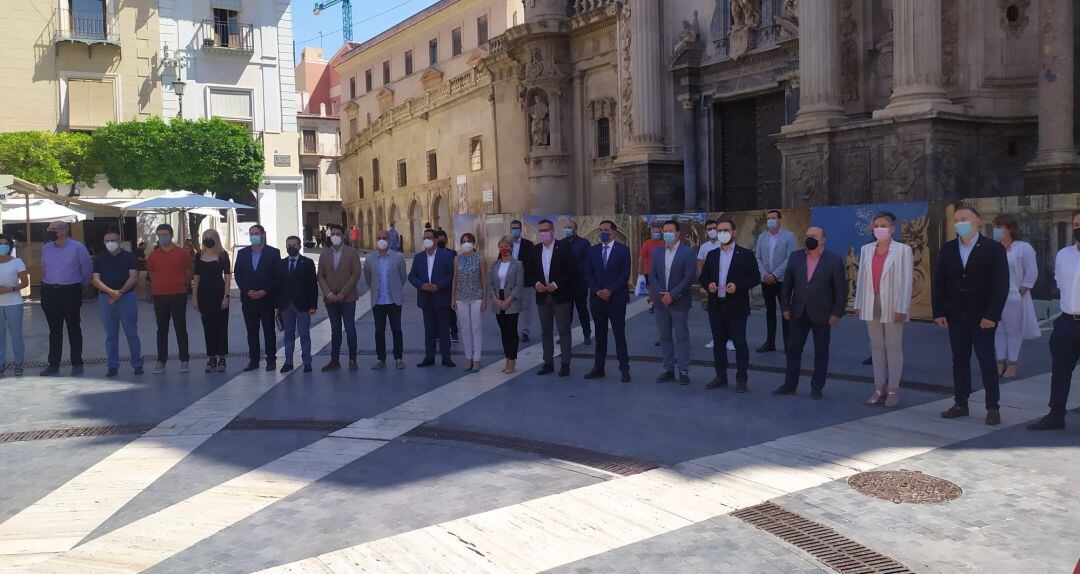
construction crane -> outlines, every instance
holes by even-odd
[[[343,38],[345,42],[351,42],[353,38],[352,32],[353,28],[351,4],[351,0],[332,0],[325,2],[315,2],[313,12],[317,16],[325,9],[340,4],[342,8],[343,31]]]

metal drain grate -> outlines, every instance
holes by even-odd
[[[566,461],[623,476],[629,476],[657,468],[657,464],[628,457],[597,452],[579,447],[468,430],[456,429],[425,425],[416,428],[403,435],[407,437],[463,442],[533,454]]]
[[[877,552],[841,535],[831,528],[808,519],[770,502],[735,511],[733,516],[806,552],[840,574],[915,574],[912,570],[892,558]]]
[[[53,429],[0,433],[0,443],[4,443],[84,437],[114,436],[127,435],[140,435],[154,428],[157,423],[134,423],[128,424],[88,427],[80,427]]]
[[[303,419],[243,419],[237,418],[226,425],[223,430],[234,431],[256,431],[260,430],[281,431],[317,431],[330,433],[335,432],[349,426],[349,422],[342,421]]]

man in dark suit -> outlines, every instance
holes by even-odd
[[[535,246],[531,241],[522,237],[522,223],[518,220],[513,220],[510,225],[510,232],[515,241],[512,247],[512,257],[521,262],[525,273],[524,285],[529,286],[534,285],[535,281],[531,275],[531,267],[530,262]],[[522,297],[521,302],[521,311],[519,321],[522,342],[528,342],[535,309],[535,299],[531,297]]]
[[[713,349],[716,378],[706,386],[707,389],[724,388],[728,386],[726,344],[729,339],[734,343],[736,355],[736,391],[742,393],[747,391],[749,352],[746,337],[746,326],[750,311],[749,291],[760,283],[760,273],[754,253],[748,249],[736,245],[737,229],[734,221],[722,217],[717,223],[718,241],[722,247],[713,250],[707,255],[700,279],[700,285],[705,286],[708,292],[708,313],[714,341]]]
[[[417,305],[421,308],[424,320],[425,340],[425,358],[417,367],[427,367],[435,365],[436,341],[442,358],[442,364],[447,367],[454,367],[451,357],[450,325],[451,293],[454,270],[454,257],[445,249],[439,249],[436,232],[428,228],[423,235],[423,251],[415,255],[408,280],[417,290]]]
[[[968,399],[972,391],[970,360],[973,348],[981,370],[987,410],[986,425],[1000,425],[999,396],[999,383],[995,351],[995,332],[1009,292],[1009,272],[1006,251],[1002,245],[979,234],[981,222],[978,212],[974,208],[961,206],[955,209],[953,226],[958,238],[944,244],[940,253],[932,293],[932,303],[935,323],[948,330],[953,359],[954,405],[940,415],[947,419],[969,416]]]
[[[629,299],[628,285],[631,273],[631,252],[627,246],[615,240],[616,224],[608,219],[599,225],[599,243],[588,250],[584,266],[585,283],[591,294],[591,311],[596,333],[594,367],[584,378],[591,379],[604,378],[608,343],[607,335],[609,322],[613,333],[623,383],[630,383],[629,359],[625,329],[626,310]]]
[[[577,281],[574,305],[576,309],[586,345],[592,345],[592,331],[588,304],[590,288],[586,281]],[[563,227],[564,238],[560,240],[569,246],[575,262],[583,266],[589,255],[589,251],[592,246],[587,239],[578,235],[578,225],[576,221],[570,220]]]
[[[535,300],[539,313],[544,365],[537,374],[546,375],[554,372],[554,330],[556,325],[559,333],[561,353],[561,367],[557,376],[562,377],[569,376],[572,347],[571,331],[573,308],[578,270],[569,246],[554,239],[554,222],[544,219],[537,224],[539,243],[533,250],[527,274],[532,280],[536,293]]]
[[[266,231],[261,225],[255,224],[249,230],[251,245],[240,250],[234,268],[234,277],[241,296],[242,309],[246,326],[249,351],[249,362],[243,371],[251,371],[259,368],[260,354],[259,330],[261,326],[265,346],[267,371],[276,371],[275,293],[278,283],[278,274],[280,255],[279,250],[266,244]]]
[[[789,339],[786,343],[787,365],[785,383],[772,392],[778,395],[794,395],[800,378],[802,353],[808,336],[813,331],[815,356],[813,375],[811,381],[811,399],[822,399],[828,368],[831,330],[845,313],[847,301],[847,285],[845,277],[843,260],[837,255],[825,249],[825,233],[821,227],[812,227],[807,230],[805,245],[806,249],[791,253],[786,277],[783,283],[781,305],[784,319],[789,321]]]
[[[313,260],[301,255],[301,238],[291,235],[286,242],[287,257],[278,263],[277,304],[284,328],[284,362],[280,373],[288,373],[294,369],[293,358],[297,333],[300,339],[303,370],[306,374],[312,371],[311,341],[310,337],[311,317],[317,312],[319,292],[316,268]]]
[[[448,235],[445,230],[440,227],[435,231],[436,235],[436,242],[439,249],[444,250],[450,254],[451,258],[456,259],[458,254],[455,250],[448,247]],[[452,306],[450,310],[449,317],[450,332],[451,342],[459,342],[459,323],[456,311]]]

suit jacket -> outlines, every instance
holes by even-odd
[[[430,304],[436,307],[451,308],[452,284],[454,272],[454,257],[448,249],[437,248],[434,254],[434,264],[430,278],[428,274],[428,255],[425,250],[415,255],[412,267],[408,277],[409,282],[417,289],[417,307],[424,307]],[[428,282],[436,285],[438,289],[436,293],[429,293],[420,288]]]
[[[624,244],[613,240],[606,267],[603,258],[604,245],[600,243],[589,248],[585,261],[584,269],[585,283],[592,294],[594,304],[605,303],[594,294],[598,291],[606,289],[611,291],[612,295],[608,303],[625,305],[629,299],[628,285],[630,280],[632,263],[630,249]]]
[[[1009,272],[1006,251],[1000,243],[979,235],[969,257],[966,268],[963,264],[959,249],[959,240],[955,239],[946,243],[940,253],[937,273],[934,278],[932,301],[935,318],[945,317],[951,322],[958,322],[976,325],[983,319],[999,322],[1009,291]]]
[[[294,270],[290,273],[288,256],[280,261],[277,277],[278,285],[276,289],[278,308],[283,309],[292,304],[298,312],[302,312],[318,308],[319,289],[315,261],[300,254]]]
[[[649,273],[648,284],[650,295],[655,304],[660,304],[661,294],[668,291],[674,299],[669,307],[673,309],[689,309],[692,302],[691,288],[697,272],[697,256],[695,251],[681,242],[676,251],[670,274],[670,285],[666,278],[666,260],[665,255],[666,247],[661,247],[653,252]]]
[[[791,254],[781,296],[781,310],[790,312],[792,320],[806,315],[811,322],[820,323],[827,322],[830,316],[842,317],[846,311],[847,299],[847,286],[843,260],[837,255],[827,250],[823,250],[812,279],[808,281],[807,255],[805,250],[800,250]]]
[[[526,239],[520,239],[519,250],[517,258],[522,264],[525,275],[525,284],[529,289],[535,282],[531,274],[531,257],[536,245]]]
[[[388,283],[390,297],[395,305],[401,306],[404,302],[404,288],[407,278],[405,259],[402,253],[388,249],[387,256],[389,260]],[[364,281],[370,289],[372,306],[378,303],[382,286],[379,268],[380,253],[376,251],[369,254],[364,262],[362,274]]]
[[[534,290],[530,287],[525,287],[525,274],[523,265],[520,261],[511,259],[506,279],[505,294],[512,299],[506,310],[507,315],[521,313],[521,297]],[[493,261],[487,273],[489,282],[490,296],[498,297],[500,281],[498,275],[501,258]],[[492,311],[497,314],[501,311],[491,304]]]
[[[797,248],[795,234],[782,228],[777,234],[772,258],[774,265],[770,267],[769,262],[769,240],[770,232],[766,231],[760,235],[755,246],[755,254],[757,265],[762,276],[772,273],[780,283],[784,281],[790,256]]]
[[[344,297],[344,302],[352,302],[358,299],[357,285],[361,272],[361,264],[358,251],[351,246],[341,245],[338,268],[335,268],[333,262],[334,247],[325,248],[319,257],[318,274],[318,280],[324,297],[333,293]]]
[[[719,281],[721,249],[715,249],[708,254],[699,279],[699,284],[707,290],[710,283],[718,283],[718,293],[708,293],[708,310],[720,310],[735,315],[750,315],[749,291],[760,283],[761,278],[754,253],[748,249],[735,245],[725,282]],[[736,287],[735,294],[725,294],[726,283],[734,283]],[[721,293],[725,293],[724,298],[720,297]]]
[[[876,249],[876,241],[863,246],[861,250],[854,308],[862,321],[874,321],[874,311],[877,297],[881,298],[881,314],[880,321],[884,323],[893,323],[895,313],[909,314],[913,288],[913,274],[914,270],[913,255],[911,246],[892,240],[884,265],[880,283],[880,292],[875,294],[873,286],[873,260]]]
[[[252,262],[253,248],[249,246],[242,249],[238,252],[234,268],[234,278],[241,293],[241,300],[248,300],[247,291],[268,291],[270,300],[275,300],[275,291],[278,286],[278,273],[281,256],[277,248],[265,246],[261,249],[258,268],[254,268]]]
[[[567,303],[574,301],[578,277],[578,267],[569,244],[554,240],[549,272],[546,282],[543,266],[543,244],[538,244],[533,247],[529,265],[526,274],[532,282],[530,286],[534,286],[538,283],[555,283],[558,288],[554,293],[543,293],[535,292],[537,304],[541,305],[545,303],[550,296],[556,304]]]

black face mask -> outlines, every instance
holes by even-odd
[[[1074,228],[1073,233],[1074,240],[1078,243],[1080,243],[1080,228]]]
[[[213,239],[204,239],[202,243],[206,248],[211,249],[215,247],[217,242]]]
[[[818,239],[813,237],[807,237],[805,240],[805,246],[808,251],[814,251],[819,247],[820,243]]]
[[[286,250],[288,254],[292,257],[295,257],[299,255],[300,251],[300,249],[296,247],[287,247]]]
[[[50,230],[46,232],[47,241],[52,242],[56,241],[58,238],[58,233]]]

